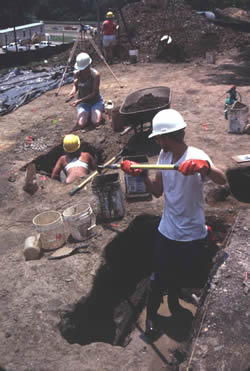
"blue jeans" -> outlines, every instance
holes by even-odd
[[[100,95],[100,100],[93,104],[91,104],[84,102],[78,104],[77,106],[77,110],[78,114],[81,114],[83,112],[90,113],[91,111],[98,110],[102,112],[103,112],[104,108],[103,98]]]

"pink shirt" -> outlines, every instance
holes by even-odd
[[[103,35],[107,36],[114,35],[116,30],[116,24],[111,20],[105,20],[103,23]]]

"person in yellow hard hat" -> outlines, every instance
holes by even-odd
[[[99,89],[100,83],[100,73],[95,69],[91,67],[92,60],[90,56],[86,53],[82,52],[83,53],[78,54],[76,58],[73,87],[69,95],[69,99],[73,98],[78,95],[77,99],[72,102],[72,106],[77,108],[77,125],[82,129],[86,127],[88,123],[90,118],[92,124],[96,127],[100,125],[104,108],[103,98],[101,94]]]
[[[96,170],[96,162],[93,156],[88,152],[83,151],[81,148],[80,138],[73,134],[69,134],[64,137],[63,144],[63,148],[66,154],[59,157],[52,172],[51,179],[59,179],[64,183],[68,184],[74,182],[77,178],[81,178],[87,176],[91,170]]]
[[[114,21],[114,15],[112,11],[108,11],[106,15],[106,19],[103,23],[102,27],[103,37],[103,50],[105,58],[109,64],[113,64],[113,48],[115,47],[116,43],[116,32],[118,28],[118,27]]]

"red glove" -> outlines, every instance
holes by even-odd
[[[133,161],[128,160],[124,160],[126,161],[121,162],[121,169],[127,174],[133,176],[139,176],[143,175],[143,169],[131,169],[131,165],[136,165],[137,163]]]
[[[192,175],[196,173],[200,173],[203,175],[208,175],[210,172],[211,167],[209,162],[206,160],[193,159],[189,159],[184,161],[179,165],[179,166],[178,170],[184,175]]]

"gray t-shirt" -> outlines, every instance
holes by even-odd
[[[190,241],[205,238],[207,234],[207,229],[205,223],[205,219],[203,201],[203,180],[201,174],[197,173],[189,176],[185,176],[178,171],[172,170],[161,170],[165,201],[163,214],[159,226],[159,232],[171,240],[182,241]],[[183,155],[178,161],[177,164],[179,164],[183,161],[189,159],[197,159],[208,160],[212,165],[212,162],[208,155],[203,151],[194,147],[189,146]],[[158,164],[171,164],[173,156],[171,152],[165,152],[162,150],[159,155]]]
[[[76,73],[76,75],[78,79],[78,98],[80,99],[90,94],[93,90],[94,79],[97,73],[96,69],[90,68],[90,77],[86,80],[81,80],[80,76],[81,76],[79,72]],[[94,104],[98,102],[101,98],[99,90],[98,93],[92,98],[84,102],[90,104]]]

